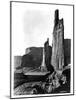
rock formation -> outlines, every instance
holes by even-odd
[[[49,38],[47,38],[47,40],[44,45],[45,51],[45,61],[47,68],[49,67],[50,63],[51,56],[50,55],[49,42]]]
[[[41,66],[41,71],[44,72],[42,71],[47,71],[47,69],[45,61],[45,48],[43,46],[43,54]]]
[[[47,40],[44,44],[43,50],[43,54],[41,66],[41,71],[44,70],[45,71],[49,71],[50,62],[51,58],[50,52],[49,39],[48,37]]]
[[[64,63],[64,28],[63,19],[59,19],[59,12],[57,9],[55,12],[54,28],[53,31],[53,38],[52,49],[52,53],[51,64],[54,68],[55,70],[59,70],[63,69]]]

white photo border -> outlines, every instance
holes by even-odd
[[[74,95],[74,9],[74,5],[70,4],[64,4],[50,3],[36,2],[32,2],[18,1],[10,1],[10,99],[23,98],[35,98],[39,97],[37,98],[42,97],[47,97],[60,96],[65,96]],[[12,85],[13,81],[13,75],[12,62],[12,2],[17,3],[27,3],[40,4],[56,5],[70,6],[72,6],[73,8],[73,34],[71,42],[71,66],[72,64],[71,73],[71,80],[72,84],[70,85],[73,85],[69,87],[71,87],[71,93],[66,93],[52,94],[48,94],[34,95],[28,95],[14,96],[13,93],[13,83]]]

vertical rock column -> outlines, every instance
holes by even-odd
[[[45,62],[45,50],[43,46],[43,54],[41,66],[41,71],[43,72],[47,72],[47,68]]]
[[[63,19],[59,20],[59,12],[57,9],[55,12],[54,28],[53,31],[53,36],[52,47],[52,51],[51,64],[54,68],[56,70],[62,70],[64,65],[64,30]]]
[[[50,61],[51,57],[50,52],[49,42],[49,38],[47,38],[47,40],[44,45],[45,51],[45,61],[47,69],[48,71],[50,66]]]

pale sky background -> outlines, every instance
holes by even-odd
[[[17,3],[13,2],[12,5],[12,47],[13,55],[21,55],[25,54],[25,50],[27,47],[31,47],[34,46],[39,47],[43,46],[44,42],[49,38],[49,42],[51,42],[48,44],[52,45],[52,35],[54,23],[54,13],[56,9],[59,9],[59,16],[60,20],[62,17],[64,20],[64,38],[69,38],[69,39],[73,38],[73,7],[71,6],[55,5],[40,4],[26,3]]]

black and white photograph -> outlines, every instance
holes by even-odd
[[[74,75],[73,54],[73,45],[74,25],[73,23],[74,21],[73,17],[74,13],[74,7],[73,5],[65,4],[59,4],[31,2],[19,2],[11,1],[10,4],[10,16],[11,22],[10,26],[11,30],[10,37],[11,37],[10,41],[11,45],[11,59],[10,78],[11,98],[33,97],[52,96],[56,96],[73,94],[74,88],[73,83],[74,79]]]

